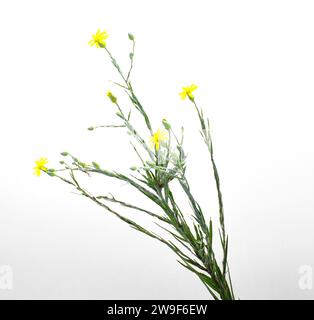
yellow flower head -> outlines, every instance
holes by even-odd
[[[111,91],[109,91],[107,92],[107,96],[111,101],[112,103],[116,103],[117,102],[117,98],[113,95]]]
[[[191,86],[184,87],[182,88],[182,92],[179,94],[182,100],[184,100],[187,96],[191,99],[194,99],[194,97],[192,93],[194,91],[199,87],[194,84],[189,85]]]
[[[43,171],[47,171],[47,168],[45,166],[48,162],[47,158],[41,157],[40,159],[35,161],[36,165],[34,168],[34,173],[35,175],[40,176],[42,170]]]
[[[101,47],[106,46],[106,42],[105,41],[109,36],[105,30],[102,33],[99,28],[95,35],[94,33],[92,36],[92,40],[91,40],[87,43],[90,44],[91,46],[95,46],[94,45],[98,48]]]
[[[159,150],[160,144],[163,141],[167,140],[167,133],[165,131],[161,131],[159,128],[150,138],[150,142],[152,146],[156,148],[156,150]]]

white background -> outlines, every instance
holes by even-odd
[[[211,121],[217,161],[220,172],[225,203],[226,222],[230,240],[230,262],[236,295],[242,299],[314,299],[314,290],[300,290],[298,269],[303,265],[314,266],[314,217],[313,87],[314,83],[314,5],[313,1],[184,1],[95,1],[13,1],[0,2],[0,135],[1,139],[0,202],[0,265],[10,265],[14,272],[14,289],[0,292],[0,298],[180,299],[206,299],[209,295],[195,276],[181,267],[172,253],[163,245],[136,232],[89,201],[71,193],[71,188],[56,180],[45,176],[38,178],[33,175],[34,160],[41,156],[48,157],[50,166],[56,167],[60,159],[59,152],[67,150],[87,161],[97,160],[103,167],[124,170],[137,163],[123,131],[86,131],[88,125],[114,123],[114,110],[104,93],[110,88],[123,102],[122,93],[108,81],[118,79],[104,51],[87,45],[91,35],[99,28],[108,30],[108,46],[126,71],[131,44],[126,35],[131,31],[137,39],[133,80],[136,92],[152,117],[155,129],[160,125],[160,119],[167,117],[177,130],[183,124],[186,128],[186,147],[189,152],[188,165],[192,188],[209,214],[217,216],[216,198],[206,155],[198,133],[195,115],[190,104],[181,101],[178,95],[182,86],[194,82],[200,87],[195,94]],[[96,178],[94,183],[105,193],[112,189],[135,202],[143,201],[127,186]],[[132,217],[142,218],[137,213],[129,212]]]

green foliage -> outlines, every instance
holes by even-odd
[[[213,146],[210,132],[209,121],[204,117],[202,109],[198,107],[195,98],[189,99],[195,109],[200,124],[202,137],[209,152],[209,162],[213,169],[216,184],[219,207],[219,230],[220,243],[214,247],[213,238],[214,230],[212,220],[207,221],[203,211],[192,191],[186,176],[187,163],[183,144],[184,140],[184,131],[182,127],[180,138],[177,137],[168,121],[163,118],[162,123],[169,136],[167,141],[163,142],[158,150],[152,149],[131,122],[131,111],[125,112],[115,99],[110,99],[116,108],[116,115],[120,124],[114,125],[105,125],[88,127],[90,131],[99,128],[124,128],[131,138],[134,151],[138,157],[140,164],[131,167],[128,175],[102,168],[97,162],[89,164],[81,161],[67,152],[62,152],[61,156],[68,156],[70,163],[59,161],[63,168],[56,170],[48,170],[46,174],[59,178],[64,182],[71,185],[83,196],[88,198],[114,215],[135,229],[161,242],[171,249],[176,255],[180,264],[196,275],[205,286],[214,299],[233,300],[234,296],[228,264],[228,238],[225,231],[223,202],[218,171],[214,158]],[[76,172],[82,172],[88,175],[96,174],[127,183],[135,190],[153,202],[160,213],[151,212],[140,206],[128,203],[113,196],[94,195],[81,186],[76,176]],[[153,130],[149,116],[134,91],[130,79],[133,64],[135,43],[134,36],[129,34],[129,38],[132,42],[131,64],[128,72],[125,76],[116,60],[106,46],[101,46],[108,54],[111,61],[121,78],[122,83],[116,83],[127,95],[134,109],[141,115],[149,135],[153,135]],[[110,206],[110,202],[134,210],[150,216],[156,223],[161,230],[166,231],[170,239],[165,238],[148,230],[137,223],[115,211]],[[176,181],[190,204],[191,212],[182,208],[173,192],[173,185]],[[220,249],[222,253],[222,262],[217,261],[216,254]]]

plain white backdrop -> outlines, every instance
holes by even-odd
[[[104,51],[86,45],[92,34],[99,28],[107,30],[110,35],[106,44],[126,71],[131,44],[127,36],[130,31],[137,37],[133,82],[137,93],[157,127],[164,116],[178,128],[183,124],[186,128],[186,146],[189,152],[188,171],[193,189],[210,216],[217,216],[216,196],[210,170],[207,176],[201,173],[208,164],[193,110],[188,102],[182,102],[178,95],[182,86],[195,82],[200,88],[194,93],[211,121],[217,162],[221,177],[227,227],[230,238],[230,263],[236,294],[240,299],[314,299],[314,290],[300,290],[298,269],[305,265],[314,267],[314,129],[313,125],[314,87],[314,1],[207,1],[203,0],[141,1],[77,1],[11,1],[0,2],[0,135],[1,139],[0,202],[0,265],[10,265],[15,273],[13,290],[0,290],[0,299],[64,298],[125,299],[208,299],[206,290],[193,275],[178,264],[174,255],[163,245],[131,229],[89,201],[71,193],[71,188],[47,176],[38,178],[33,175],[34,160],[41,156],[48,157],[50,166],[56,167],[60,158],[59,153],[66,150],[87,161],[95,160],[105,167],[124,170],[137,164],[123,132],[102,130],[90,132],[85,129],[89,126],[114,122],[114,110],[104,93],[110,88],[118,97],[123,94],[109,81],[118,79]],[[105,192],[113,190],[135,201],[143,201],[126,186],[96,179],[95,183]]]

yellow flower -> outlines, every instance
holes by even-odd
[[[189,85],[191,86],[184,87],[182,88],[182,92],[179,94],[182,100],[184,100],[187,96],[191,99],[194,99],[194,97],[192,93],[194,91],[199,87],[194,84]]]
[[[35,161],[36,165],[34,168],[34,173],[35,175],[40,176],[42,170],[43,171],[47,171],[47,168],[45,166],[48,162],[47,158],[41,157],[40,159]]]
[[[165,131],[161,131],[159,128],[150,138],[150,142],[152,146],[156,148],[156,150],[159,150],[160,144],[163,141],[167,140],[167,133]]]
[[[106,42],[105,41],[109,36],[105,30],[102,33],[99,28],[95,35],[94,33],[92,36],[92,40],[91,40],[87,43],[91,45],[91,46],[96,45],[97,48],[104,46],[106,46]]]
[[[117,98],[113,95],[111,91],[109,91],[107,92],[107,96],[111,101],[112,103],[116,103],[117,102]]]

